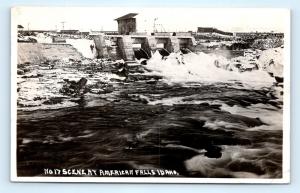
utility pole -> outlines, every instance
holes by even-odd
[[[162,24],[159,24],[161,28],[161,32],[166,32],[166,31]]]
[[[157,32],[156,26],[156,22],[158,19],[159,18],[154,18],[153,27],[153,32]]]
[[[64,30],[65,24],[67,22],[63,21],[61,22],[62,24],[62,30]]]
[[[144,28],[145,34],[147,31],[147,27],[146,29],[147,24],[147,20],[144,20]]]

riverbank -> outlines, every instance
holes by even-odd
[[[18,52],[18,61],[17,59],[18,64],[31,63],[37,63],[35,64],[41,63],[47,60],[64,60],[68,58],[74,60],[79,60],[83,59],[83,57],[81,53],[77,51],[74,47],[69,44],[62,44],[42,43],[18,43],[17,50],[18,48],[17,54]]]

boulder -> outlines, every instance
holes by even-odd
[[[80,80],[76,82],[77,81],[71,81],[68,79],[64,79],[65,83],[61,89],[60,90],[61,93],[66,95],[73,96],[80,96],[88,92],[87,87],[86,89],[87,79],[85,78],[81,78]]]
[[[24,71],[20,69],[18,69],[17,72],[18,75],[24,75]]]

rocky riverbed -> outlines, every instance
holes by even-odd
[[[44,176],[44,168],[123,170],[128,169],[161,169],[174,170],[183,177],[282,178],[282,130],[283,85],[263,70],[260,64],[246,72],[234,64],[238,62],[244,67],[248,60],[240,63],[241,58],[225,61],[218,58],[218,62],[206,56],[197,56],[188,56],[182,55],[163,57],[158,55],[147,61],[147,65],[136,64],[126,64],[122,61],[114,61],[95,59],[80,59],[50,60],[37,63],[19,64],[17,82],[18,86],[17,147],[17,170],[19,176]],[[197,60],[201,64],[205,63],[199,70],[192,62]]]

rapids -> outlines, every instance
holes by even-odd
[[[233,61],[229,60],[224,57],[220,56],[206,54],[201,52],[197,54],[192,52],[187,54],[175,53],[171,53],[170,56],[165,58],[160,55],[159,52],[155,52],[153,56],[147,63],[147,68],[151,69],[156,73],[160,75],[165,77],[168,81],[180,83],[181,82],[204,82],[208,83],[223,82],[238,82],[243,84],[243,86],[250,86],[254,88],[257,88],[265,86],[270,86],[273,84],[274,80],[266,71],[261,68],[259,69],[255,69],[241,73],[238,68],[233,65]]]
[[[283,127],[282,120],[283,94],[282,85],[277,84],[260,63],[252,68],[250,62],[255,56],[228,59],[218,56],[201,53],[172,53],[168,56],[162,56],[157,52],[148,60],[146,65],[126,65],[121,61],[112,62],[104,60],[60,61],[51,68],[42,64],[28,64],[26,75],[18,75],[17,142],[17,167],[19,176],[44,176],[43,169],[48,168],[87,169],[165,169],[176,170],[181,177],[282,178],[282,143]],[[70,96],[60,92],[66,81],[77,81],[81,78],[87,78],[87,92],[81,96]],[[238,59],[242,65],[235,65]]]

